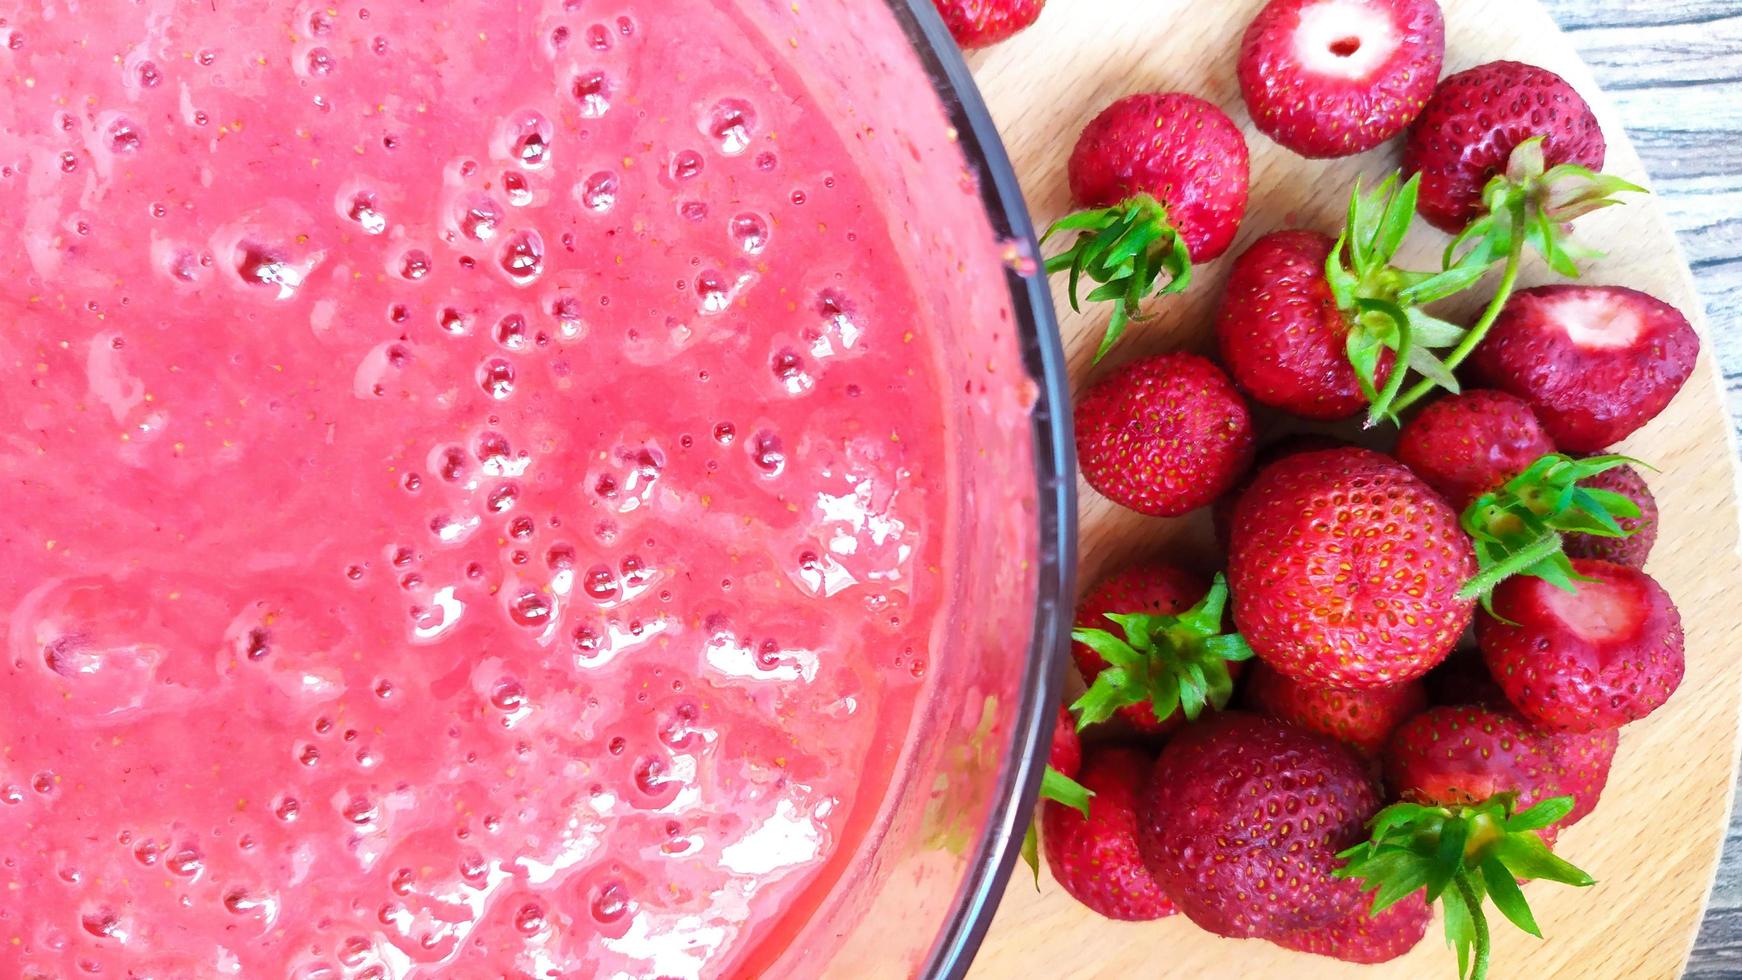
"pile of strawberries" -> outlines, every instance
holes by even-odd
[[[1631,288],[1561,283],[1519,288],[1533,252],[1545,277],[1574,280],[1591,251],[1571,238],[1572,221],[1640,188],[1601,173],[1607,146],[1596,117],[1565,79],[1530,64],[1493,62],[1442,79],[1445,25],[1435,0],[1272,0],[1247,30],[1236,70],[1252,121],[1267,137],[1308,158],[1360,154],[1403,136],[1401,171],[1375,188],[1355,187],[1343,228],[1273,230],[1233,260],[1215,327],[1221,363],[1187,352],[1144,358],[1113,369],[1079,397],[1075,435],[1084,480],[1112,502],[1165,518],[1213,506],[1227,570],[1212,577],[1162,563],[1126,567],[1091,589],[1078,607],[1073,655],[1088,690],[1059,716],[1039,832],[1053,877],[1084,905],[1112,919],[1147,920],[1182,914],[1207,931],[1365,964],[1395,959],[1422,940],[1437,902],[1463,977],[1489,972],[1488,905],[1521,929],[1540,934],[1518,882],[1540,879],[1587,887],[1593,880],[1553,851],[1558,834],[1597,806],[1623,729],[1666,703],[1683,678],[1683,635],[1675,604],[1644,568],[1657,534],[1657,509],[1636,460],[1603,453],[1663,411],[1693,371],[1700,341],[1680,311]],[[1047,237],[1066,242],[1047,269],[1068,274],[1070,301],[1110,304],[1104,357],[1157,294],[1178,291],[1233,244],[1246,212],[1250,160],[1242,132],[1218,107],[1186,93],[1144,93],[1116,101],[1086,127],[1069,161],[1070,188],[1083,210],[1057,223]],[[1005,38],[1040,13],[1040,1],[937,0],[964,45]],[[1263,441],[1253,407],[1318,423],[1363,418],[1368,445],[1398,429],[1390,454],[1320,434]],[[1422,220],[1449,235],[1439,267],[1414,271],[1394,263]],[[1474,322],[1452,323],[1430,311],[1440,301],[1473,291],[1484,301]]]

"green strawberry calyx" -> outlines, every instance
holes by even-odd
[[[1077,811],[1085,818],[1089,817],[1090,802],[1095,793],[1048,764],[1044,771],[1040,795],[1042,800],[1057,802]],[[1037,889],[1039,885],[1039,861],[1038,832],[1032,820],[1022,842],[1021,856],[1034,875]]]
[[[1485,270],[1461,264],[1436,273],[1411,272],[1392,264],[1416,217],[1420,175],[1403,182],[1393,173],[1369,193],[1357,182],[1350,201],[1346,224],[1326,263],[1326,276],[1336,302],[1350,327],[1345,350],[1362,391],[1370,405],[1369,426],[1396,417],[1393,405],[1409,372],[1456,392],[1458,383],[1436,352],[1461,342],[1465,329],[1425,313],[1420,307],[1472,288]],[[1395,352],[1397,365],[1383,385],[1378,382],[1380,360],[1385,349]]]
[[[1372,916],[1425,888],[1427,902],[1442,904],[1447,943],[1457,951],[1460,978],[1483,980],[1488,975],[1491,945],[1484,899],[1490,900],[1505,918],[1529,934],[1541,939],[1541,931],[1517,881],[1521,878],[1553,881],[1584,888],[1595,883],[1587,873],[1553,854],[1538,832],[1570,814],[1575,802],[1571,797],[1553,797],[1519,812],[1515,793],[1502,793],[1473,806],[1435,806],[1404,802],[1387,807],[1371,820],[1371,838],[1337,855],[1347,863],[1332,873],[1339,878],[1360,879],[1362,892],[1373,893]]]
[[[1610,455],[1578,459],[1555,453],[1544,455],[1506,483],[1472,502],[1460,519],[1474,545],[1480,569],[1460,590],[1460,599],[1479,599],[1492,614],[1492,592],[1502,581],[1519,574],[1541,578],[1569,592],[1577,590],[1577,582],[1585,580],[1576,573],[1563,547],[1563,533],[1580,533],[1619,539],[1634,533],[1622,528],[1618,520],[1640,517],[1639,505],[1621,493],[1581,485],[1582,481],[1627,464],[1645,465],[1630,457]]]
[[[1255,652],[1238,633],[1223,633],[1224,610],[1230,593],[1224,576],[1218,573],[1208,593],[1196,606],[1179,615],[1107,613],[1107,618],[1121,628],[1122,636],[1102,629],[1076,629],[1072,637],[1096,652],[1109,665],[1097,675],[1084,695],[1071,706],[1081,729],[1107,720],[1122,707],[1149,704],[1158,722],[1165,720],[1177,710],[1194,722],[1207,706],[1220,710],[1226,706],[1234,691],[1228,664],[1251,659]]]
[[[1069,270],[1069,297],[1072,310],[1081,313],[1081,283],[1086,278],[1097,285],[1085,298],[1090,302],[1111,302],[1113,314],[1095,357],[1097,363],[1108,353],[1134,319],[1142,320],[1141,302],[1149,296],[1181,293],[1191,285],[1192,263],[1188,247],[1170,220],[1166,206],[1149,194],[1138,194],[1112,207],[1076,212],[1054,223],[1041,238],[1042,245],[1059,233],[1078,232],[1071,248],[1046,260],[1047,274]],[[1169,278],[1165,286],[1160,285],[1163,273]]]
[[[1448,270],[1459,268],[1484,272],[1498,260],[1506,262],[1500,283],[1484,313],[1443,361],[1448,369],[1456,370],[1482,341],[1516,289],[1526,247],[1537,251],[1554,271],[1567,278],[1580,278],[1580,263],[1604,254],[1574,241],[1571,232],[1572,221],[1594,211],[1624,203],[1617,196],[1626,193],[1648,193],[1644,188],[1612,175],[1601,174],[1573,163],[1547,168],[1542,136],[1521,142],[1510,155],[1506,172],[1495,176],[1483,191],[1484,212],[1448,244],[1442,264]],[[1394,401],[1394,411],[1402,411],[1433,391],[1437,382],[1428,376]]]

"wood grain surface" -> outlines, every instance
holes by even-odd
[[[1742,431],[1742,0],[1543,0],[1613,102],[1636,147],[1691,266],[1707,310],[1709,332],[1725,381],[1732,424]],[[1742,977],[1742,807],[1733,806],[1731,826],[1705,918],[1685,975],[1702,980]]]
[[[1688,623],[1689,671],[1681,693],[1655,716],[1627,730],[1602,807],[1562,838],[1561,851],[1600,880],[1588,891],[1536,885],[1527,890],[1548,939],[1540,942],[1502,925],[1497,931],[1495,977],[1673,977],[1681,974],[1698,926],[1725,830],[1735,759],[1739,666],[1734,592],[1740,577],[1732,451],[1713,344],[1709,342],[1698,373],[1664,416],[1621,448],[1656,461],[1663,472],[1651,479],[1664,513],[1664,538],[1650,569],[1675,595]],[[1246,128],[1253,153],[1254,202],[1240,245],[1283,225],[1332,229],[1355,175],[1375,178],[1397,165],[1394,145],[1350,161],[1323,163],[1297,159],[1251,130],[1233,78],[1232,56],[1238,34],[1261,0],[1071,0],[1052,4],[1036,29],[972,60],[1041,224],[1069,208],[1062,167],[1081,124],[1113,98],[1141,89],[1193,91],[1221,105]],[[1740,192],[1723,182],[1742,147],[1716,135],[1700,150],[1671,150],[1677,122],[1692,113],[1742,130],[1742,104],[1727,94],[1703,98],[1639,45],[1665,16],[1686,21],[1704,42],[1742,13],[1736,2],[1564,2],[1559,8],[1601,65],[1626,62],[1636,80],[1662,79],[1660,92],[1621,84],[1612,102],[1543,8],[1525,0],[1444,0],[1450,28],[1448,71],[1507,56],[1560,71],[1593,101],[1611,138],[1610,170],[1647,183],[1647,169],[1626,138],[1621,109],[1642,112],[1641,148],[1664,156],[1663,180],[1704,182],[1700,194],[1724,198]],[[1354,968],[1252,942],[1211,938],[1183,920],[1122,926],[1097,920],[1045,879],[1040,890],[1017,876],[974,971],[975,977],[1451,977],[1456,967],[1435,934],[1410,956],[1386,967]],[[1723,221],[1691,193],[1596,215],[1581,225],[1582,235],[1610,251],[1586,278],[1648,289],[1700,319],[1701,302],[1675,243],[1674,222]],[[1082,491],[1084,584],[1134,558],[1159,555],[1212,568],[1217,559],[1203,515],[1179,521],[1150,520],[1115,508],[1085,486]],[[1207,267],[1187,296],[1153,304],[1154,318],[1134,331],[1110,362],[1176,349],[1208,350],[1216,298],[1227,260]],[[1077,388],[1099,375],[1088,362],[1105,315],[1066,316],[1063,326]],[[1702,236],[1701,271],[1736,264],[1734,217],[1715,244]],[[1422,264],[1444,241],[1423,234],[1415,261]],[[1525,282],[1545,280],[1541,267],[1531,267]]]

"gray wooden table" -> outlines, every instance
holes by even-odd
[[[1731,416],[1742,433],[1742,0],[1544,0],[1616,103],[1677,230],[1707,306],[1711,332],[1724,372]],[[1686,975],[1691,978],[1742,978],[1742,801],[1740,797],[1708,913]]]

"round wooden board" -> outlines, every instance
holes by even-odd
[[[1667,978],[1679,976],[1702,914],[1727,819],[1735,761],[1738,703],[1737,525],[1732,451],[1713,363],[1709,354],[1670,410],[1620,448],[1654,463],[1662,471],[1649,477],[1663,511],[1662,536],[1650,569],[1676,597],[1687,627],[1688,672],[1680,692],[1663,710],[1626,730],[1607,791],[1598,812],[1561,837],[1560,851],[1600,881],[1585,891],[1540,884],[1526,888],[1547,940],[1540,942],[1498,922],[1494,976]],[[1064,165],[1077,132],[1107,102],[1135,91],[1187,90],[1219,104],[1245,129],[1253,160],[1252,207],[1233,255],[1257,236],[1288,225],[1334,232],[1354,178],[1376,179],[1397,166],[1396,143],[1348,161],[1307,162],[1278,147],[1251,127],[1233,73],[1239,36],[1263,0],[1054,0],[1034,29],[970,59],[1042,227],[1069,209]],[[1436,926],[1413,954],[1384,967],[1356,967],[1284,951],[1263,942],[1213,938],[1182,919],[1148,924],[1114,924],[1087,913],[1043,875],[1040,889],[1019,869],[975,966],[973,977],[1343,977],[1452,978],[1457,967]],[[1559,71],[1591,100],[1611,141],[1608,170],[1645,184],[1641,164],[1587,69],[1535,0],[1441,0],[1449,21],[1448,72],[1502,57],[1528,61]],[[1646,200],[1584,219],[1579,236],[1610,253],[1591,267],[1585,281],[1643,288],[1699,318],[1701,306],[1668,224],[1654,203]],[[1081,576],[1084,586],[1136,557],[1157,556],[1213,568],[1218,560],[1205,515],[1178,521],[1151,520],[1118,508],[1081,486]],[[1179,349],[1211,351],[1215,303],[1230,263],[1227,258],[1203,268],[1188,295],[1151,303],[1154,319],[1135,327],[1108,363]],[[1071,315],[1054,280],[1075,391],[1100,373],[1089,362],[1106,314]],[[1445,239],[1431,232],[1417,236],[1421,251],[1405,258],[1417,268],[1428,268]],[[1525,283],[1549,281],[1538,264],[1525,273]]]

